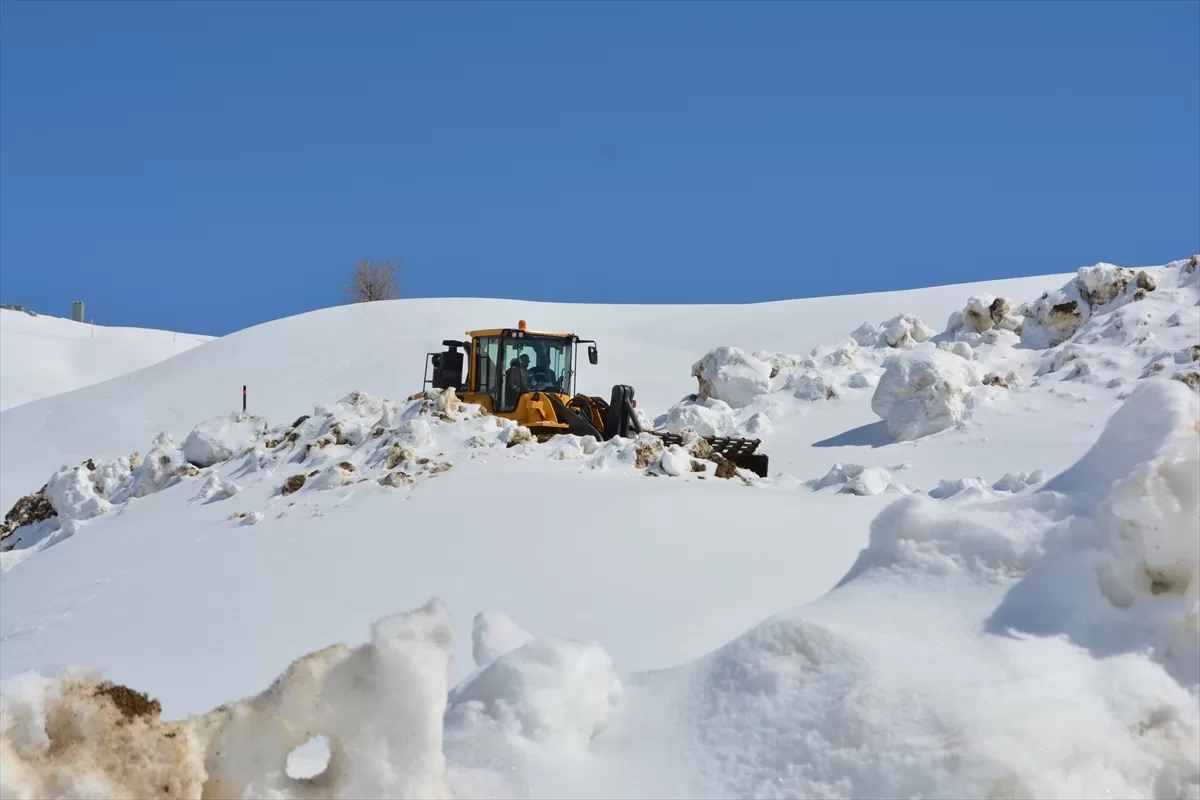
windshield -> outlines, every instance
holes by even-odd
[[[532,336],[504,338],[504,351],[501,362],[505,371],[501,403],[502,410],[514,410],[520,393],[532,391],[545,391],[568,394],[571,385],[573,348],[571,339]]]

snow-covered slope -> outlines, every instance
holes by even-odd
[[[606,396],[615,382],[634,385],[640,407],[662,410],[696,387],[688,373],[694,361],[709,348],[726,345],[800,352],[842,338],[863,321],[881,321],[903,309],[932,321],[943,320],[969,296],[982,291],[1025,297],[1070,278],[1064,275],[905,291],[789,301],[746,306],[618,306],[552,304],[480,299],[413,299],[335,307],[275,321],[231,334],[177,357],[71,394],[0,413],[0,507],[7,509],[20,495],[38,488],[46,475],[65,463],[122,455],[142,447],[163,429],[182,437],[199,421],[241,407],[241,386],[249,385],[249,409],[274,421],[288,421],[311,411],[313,405],[336,402],[355,389],[397,401],[420,390],[426,352],[441,350],[441,340],[461,337],[465,330],[513,325],[525,318],[531,328],[574,331],[599,342],[600,364],[580,366],[579,390]]]
[[[35,521],[8,536],[0,581],[1,779],[13,795],[111,794],[114,779],[139,795],[296,797],[429,796],[1200,796],[1200,582],[1197,578],[1200,493],[1200,278],[1194,259],[1139,271],[1100,266],[1044,279],[743,308],[610,309],[471,302],[499,321],[416,301],[320,312],[245,331],[116,381],[0,414],[4,441],[5,498],[47,487],[22,508]],[[600,338],[597,392],[618,380],[638,387],[640,408],[670,429],[760,435],[773,460],[769,478],[719,472],[697,441],[664,450],[650,438],[602,443],[573,438],[535,445],[516,427],[438,392],[409,403],[424,352],[467,327],[504,324],[511,317]],[[283,774],[290,750],[321,734],[333,755],[317,782],[296,782]],[[21,671],[77,663],[161,699],[163,712],[85,672],[51,681]],[[249,382],[253,415],[228,414]],[[394,342],[388,329],[408,330],[415,341]],[[70,423],[88,407],[97,426]]]
[[[171,357],[212,339],[212,337],[148,329],[97,326],[60,318],[29,314],[9,309],[0,309],[0,411],[47,397],[105,381]]]

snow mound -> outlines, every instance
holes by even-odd
[[[998,297],[988,294],[982,294],[969,298],[963,310],[952,315],[947,326],[947,332],[955,333],[961,330],[966,330],[981,334],[996,328],[1020,333],[1023,327],[1023,320],[1014,314],[1013,302],[1010,298]]]
[[[380,620],[373,625],[371,640],[355,650],[338,644],[300,658],[260,695],[219,707],[205,715],[178,722],[160,721],[158,704],[136,691],[104,682],[97,672],[71,671],[52,680],[27,672],[5,683],[0,721],[0,791],[5,797],[28,798],[59,796],[120,797],[270,797],[274,798],[363,797],[446,797],[442,735],[452,628],[441,604],[433,600],[420,609]],[[287,755],[319,732],[330,740],[331,755],[325,772],[300,781],[286,775]]]
[[[568,749],[583,749],[605,728],[621,697],[622,687],[609,653],[597,643],[554,638],[539,639],[531,638],[525,643],[497,656],[472,677],[454,689],[449,698],[447,727],[461,738],[464,730],[478,726]]]
[[[888,432],[897,440],[917,439],[961,424],[969,417],[974,406],[972,388],[981,383],[977,369],[969,361],[935,348],[924,348],[892,356],[885,362],[884,369],[871,401],[872,410],[887,423]]]
[[[839,493],[866,496],[880,494],[891,486],[891,475],[888,470],[876,467],[867,467],[857,464],[838,464],[834,466],[825,476],[818,480],[810,483],[811,487],[816,490],[831,487],[837,487]]]
[[[995,490],[1002,492],[1019,493],[1028,488],[1045,482],[1046,476],[1044,470],[1038,469],[1028,473],[1023,472],[1017,473],[1007,473],[991,487]]]
[[[772,366],[736,347],[723,346],[712,350],[693,365],[692,373],[699,383],[699,395],[701,399],[717,399],[735,408],[749,405],[757,396],[766,392],[770,385]]]
[[[15,800],[33,800],[50,797],[162,797],[199,798],[205,777],[203,749],[191,735],[186,723],[160,721],[158,705],[142,694],[105,681],[96,671],[65,670],[51,677],[26,672],[5,682],[0,707],[0,795]]]
[[[239,473],[247,479],[268,480],[279,470],[290,470],[281,481],[277,496],[286,497],[301,491],[329,491],[371,480],[387,487],[405,487],[448,470],[452,464],[429,457],[450,443],[466,453],[481,448],[504,448],[522,442],[529,432],[511,421],[488,415],[480,406],[464,404],[449,390],[423,395],[409,402],[402,411],[388,400],[353,391],[337,404],[319,407],[289,425],[270,427],[264,419],[240,413],[208,420],[195,427],[181,447],[168,431],[156,436],[145,459],[133,456],[60,468],[39,492],[25,498],[17,505],[42,508],[47,503],[50,511],[29,518],[33,523],[6,529],[1,537],[8,552],[0,552],[0,571],[6,571],[29,555],[20,551],[43,548],[79,531],[82,524],[133,499],[163,491],[202,474],[205,482],[191,495],[196,501],[209,502],[239,495],[243,487],[211,471],[240,460]],[[233,518],[252,525],[264,518],[260,511],[236,513]],[[439,436],[447,426],[453,433]]]
[[[203,477],[203,483],[191,493],[192,500],[205,504],[244,494],[244,485],[273,481],[272,501],[288,503],[315,493],[337,493],[367,483],[393,490],[408,490],[453,468],[455,462],[502,450],[505,458],[543,457],[555,461],[582,461],[581,470],[635,470],[653,476],[738,478],[747,485],[764,480],[714,454],[700,436],[690,431],[683,446],[664,448],[662,439],[649,433],[598,443],[593,437],[561,436],[544,446],[537,444],[528,430],[513,421],[489,414],[482,406],[462,402],[452,389],[426,391],[399,407],[387,399],[354,391],[337,403],[321,406],[290,424],[272,427],[262,418],[239,414],[207,420],[194,428],[181,447],[167,431],[156,436],[144,461],[136,455],[59,469],[39,492],[20,499],[0,529],[0,572],[6,572],[34,552],[75,534],[89,521],[133,499],[164,491],[192,478]],[[250,526],[265,519],[265,509],[237,511],[228,518]],[[226,479],[233,472],[240,482]]]
[[[189,463],[202,469],[227,460],[246,451],[268,430],[268,423],[265,419],[247,413],[239,412],[225,416],[213,418],[197,425],[186,438],[183,445],[184,458]]]
[[[1194,689],[1200,687],[1200,560],[1196,545],[1196,531],[1200,529],[1200,398],[1175,382],[1156,378],[1139,386],[1115,413],[1094,447],[1074,467],[1045,484],[1042,491],[1066,494],[1076,516],[1058,532],[1059,546],[1011,592],[993,618],[993,625],[1045,635],[1065,633],[1074,641],[1098,654],[1147,650],[1169,669],[1174,679]]]

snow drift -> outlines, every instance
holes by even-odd
[[[723,647],[673,671],[621,677],[599,644],[530,634],[499,613],[475,618],[478,671],[452,690],[445,682],[452,625],[440,602],[375,623],[371,640],[355,650],[339,644],[296,660],[263,694],[178,722],[161,722],[152,701],[82,671],[48,679],[26,673],[5,682],[0,727],[0,781],[5,796],[32,797],[78,792],[96,796],[284,797],[577,796],[886,796],[1195,797],[1200,791],[1200,682],[1195,655],[1200,645],[1200,586],[1194,536],[1200,524],[1200,397],[1179,382],[1157,377],[1141,383],[1112,417],[1091,450],[1072,468],[1020,496],[982,486],[938,500],[917,492],[894,502],[872,523],[869,544],[837,588],[813,604],[773,617]],[[330,739],[330,762],[318,777],[299,781],[285,774],[286,754],[318,733]]]

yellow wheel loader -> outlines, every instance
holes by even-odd
[[[443,340],[445,351],[427,354],[423,388],[453,389],[464,402],[479,404],[496,416],[512,419],[530,430],[541,442],[560,434],[589,435],[603,442],[618,436],[629,438],[645,431],[663,439],[665,445],[682,442],[680,435],[656,430],[644,431],[636,416],[633,387],[615,384],[609,399],[576,393],[576,368],[579,344],[586,344],[589,364],[598,364],[597,343],[570,333],[529,330],[522,319],[517,327],[467,331],[468,340]],[[704,438],[716,453],[740,467],[766,477],[769,457],[755,452],[761,440],[713,436]]]

